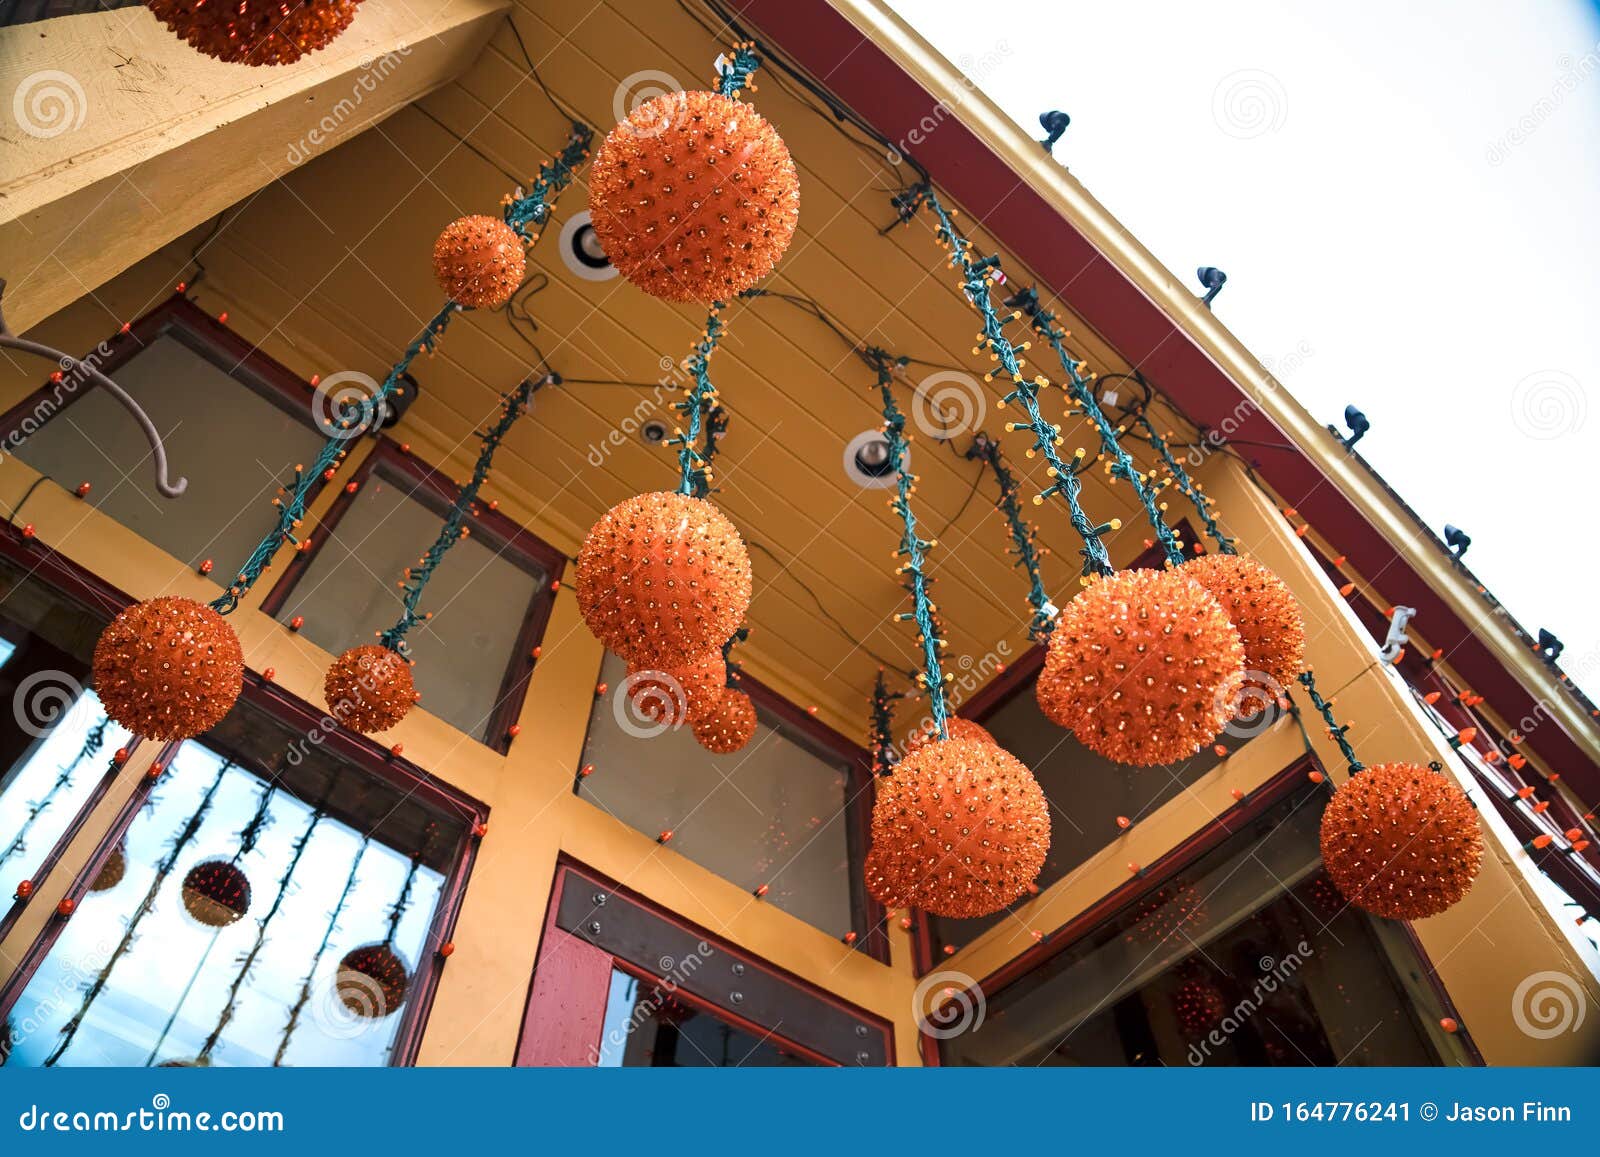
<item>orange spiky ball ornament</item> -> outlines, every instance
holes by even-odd
[[[92,663],[94,689],[109,717],[127,730],[153,740],[169,741],[194,737],[210,729],[230,711],[242,689],[244,667],[241,646],[230,624],[210,606],[180,596],[161,596],[126,608],[107,626],[97,642]]]
[[[872,839],[886,865],[897,866],[899,881],[913,881],[911,901],[936,915],[960,918],[983,916],[1000,910],[1025,892],[1043,866],[1049,845],[1050,819],[1045,795],[1026,765],[996,745],[972,739],[951,739],[929,744],[908,755],[879,783],[872,819]]]
[[[667,670],[631,665],[625,683],[630,702],[640,716],[673,726],[705,717],[718,706],[727,684],[727,666],[719,649],[684,665]]]
[[[590,175],[590,219],[606,255],[622,275],[649,294],[672,301],[727,302],[769,275],[793,238],[798,219],[799,191],[796,167],[779,134],[761,115],[742,101],[710,92],[673,92],[642,103],[611,131],[595,155]]]
[[[752,575],[749,557],[738,531],[722,512],[705,500],[669,492],[653,492],[631,498],[610,509],[590,530],[580,551],[577,569],[578,604],[586,624],[601,642],[636,666],[670,670],[691,658],[719,648],[740,625],[752,595]]]
[[[1125,571],[1094,579],[1062,612],[1051,635],[1046,666],[1035,688],[1045,716],[1070,729],[1081,743],[1109,759],[1136,766],[1163,765],[1188,756],[1212,741],[1232,717],[1228,691],[1236,684],[1245,656],[1239,633],[1211,593],[1179,571]]]
[[[997,743],[993,735],[980,725],[970,720],[955,716],[947,716],[946,723],[947,739],[970,739],[991,744]],[[938,733],[936,727],[930,724],[915,732],[907,741],[906,748],[908,753],[938,741]]]
[[[437,280],[447,297],[458,304],[474,308],[494,309],[504,305],[521,285],[526,270],[526,254],[522,238],[501,219],[483,215],[470,215],[458,219],[445,228],[436,241],[433,250],[433,262]]]
[[[882,844],[874,842],[869,848],[864,861],[864,877],[869,894],[886,908],[891,910],[908,907],[912,904],[915,891],[907,877],[901,857],[892,853]]]
[[[1208,554],[1185,563],[1180,571],[1200,584],[1216,599],[1239,632],[1244,649],[1244,677],[1228,693],[1230,712],[1235,718],[1250,720],[1275,703],[1304,667],[1305,632],[1303,614],[1293,594],[1282,580],[1258,561],[1240,555]]]
[[[715,754],[730,754],[741,750],[755,734],[758,721],[756,709],[749,695],[743,691],[728,687],[706,715],[693,721],[692,726],[695,737],[702,747]]]
[[[254,65],[290,64],[326,46],[351,24],[360,0],[146,0],[146,6],[175,34],[202,53],[226,62]]]
[[[1481,829],[1475,809],[1463,791],[1439,772],[1413,763],[1388,763],[1352,774],[1330,799],[1322,817],[1320,839],[1324,868],[1341,894],[1353,904],[1375,914],[1392,919],[1418,919],[1444,912],[1467,894],[1482,862],[1483,846]]]
[[[347,727],[363,734],[385,731],[399,723],[420,697],[415,689],[410,662],[395,651],[376,643],[351,648],[342,653],[329,668],[325,677],[324,694],[330,713]]]

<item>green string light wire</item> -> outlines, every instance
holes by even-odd
[[[1015,565],[1025,567],[1029,578],[1028,601],[1035,611],[1029,627],[1029,637],[1036,642],[1048,637],[1053,627],[1057,611],[1045,591],[1042,579],[1036,529],[1024,519],[1017,498],[1020,488],[1014,476],[1006,465],[998,443],[980,430],[964,457],[984,461],[995,476],[1000,493],[998,508],[1007,520],[1012,540],[1008,552],[1018,556]]]
[[[988,270],[999,268],[999,255],[978,259],[971,257],[971,242],[959,233],[930,185],[920,184],[891,198],[902,220],[908,223],[920,207],[926,205],[936,218],[938,238],[951,249],[950,263],[962,269],[964,291],[984,322],[976,352],[987,346],[1011,381],[1013,389],[1003,399],[1003,404],[1020,401],[1030,417],[1027,423],[1007,423],[1008,430],[1026,430],[1034,434],[1035,449],[1045,456],[1054,483],[1035,498],[1036,505],[1059,493],[1068,505],[1070,522],[1084,544],[1082,574],[1110,574],[1114,570],[1101,536],[1119,527],[1118,521],[1095,525],[1080,506],[1081,484],[1078,480],[1083,452],[1078,450],[1071,465],[1061,459],[1054,448],[1061,442],[1059,427],[1046,422],[1039,407],[1038,390],[1049,382],[1041,376],[1031,380],[1023,374],[1016,347],[1003,335],[1002,323],[990,296]],[[987,371],[985,380],[992,380],[998,370]]]
[[[1138,423],[1170,472],[1180,491],[1192,502],[1208,533],[1217,544],[1220,553],[1235,556],[1238,552],[1234,540],[1222,532],[1211,509],[1210,501],[1194,482],[1180,462],[1173,454],[1168,444],[1148,420],[1145,411],[1141,408],[1133,414],[1134,421]]]
[[[944,687],[946,678],[942,670],[940,652],[944,645],[933,614],[935,607],[928,594],[930,579],[925,570],[926,552],[936,545],[935,540],[924,540],[918,535],[916,518],[909,499],[916,478],[906,467],[907,438],[904,432],[906,418],[895,401],[892,389],[895,369],[907,364],[906,359],[895,359],[881,349],[869,346],[861,354],[874,369],[883,404],[884,430],[889,450],[889,464],[897,475],[896,495],[889,503],[903,523],[901,545],[894,554],[905,559],[898,571],[907,576],[907,586],[912,596],[913,610],[896,615],[899,621],[916,621],[924,658],[924,671],[917,676],[917,682],[928,691],[931,715],[940,740],[948,738],[946,719],[948,714]]]
[[[762,63],[760,56],[755,52],[753,43],[741,43],[733,46],[731,53],[718,59],[721,70],[717,86],[718,94],[731,99],[738,99],[745,88],[755,89],[752,77]]]
[[[325,475],[336,468],[348,453],[347,443],[373,427],[391,393],[416,357],[425,350],[431,353],[453,317],[465,307],[447,300],[393,365],[376,392],[341,410],[321,451],[309,469],[297,469],[285,497],[273,500],[278,509],[277,523],[258,543],[226,591],[209,605],[222,615],[233,613],[285,543],[299,543],[296,531],[304,519],[311,489]],[[575,123],[571,140],[556,159],[543,165],[530,193],[512,198],[505,206],[504,215],[509,226],[531,240],[526,225],[545,221],[555,198],[573,182],[576,168],[587,156],[592,130]]]
[[[1170,565],[1179,566],[1185,561],[1180,542],[1166,522],[1152,486],[1120,443],[1121,430],[1108,419],[1099,405],[1091,385],[1092,378],[1084,377],[1085,366],[1070,354],[1064,344],[1068,334],[1055,324],[1055,315],[1042,307],[1035,288],[1029,287],[1020,291],[1011,300],[1028,319],[1033,330],[1042,336],[1056,353],[1065,375],[1065,391],[1093,424],[1098,434],[1103,452],[1110,460],[1110,474],[1130,482]]]
[[[673,405],[684,416],[686,428],[678,430],[665,444],[679,446],[678,454],[680,481],[677,492],[682,495],[704,498],[710,493],[710,454],[714,453],[716,432],[705,425],[708,416],[716,407],[717,391],[709,376],[709,361],[727,327],[719,315],[724,303],[718,302],[712,304],[702,335],[683,365],[692,380],[683,400]],[[700,449],[703,435],[705,450]]]
[[[1313,674],[1309,669],[1298,675],[1298,680],[1306,689],[1313,705],[1323,718],[1327,726],[1330,737],[1334,740],[1347,762],[1349,772],[1353,775],[1365,769],[1345,735],[1349,729],[1349,724],[1339,724],[1333,714],[1331,701],[1323,699],[1317,690]]]
[[[869,748],[872,758],[872,770],[875,775],[888,775],[897,761],[893,733],[894,703],[904,696],[903,692],[889,690],[886,684],[884,668],[879,667],[871,698],[871,721],[869,733]]]
[[[380,635],[381,645],[404,656],[409,649],[404,637],[417,623],[430,617],[431,613],[419,614],[417,608],[425,588],[446,554],[469,533],[464,523],[490,471],[496,451],[511,428],[526,411],[535,392],[550,380],[546,377],[538,380],[526,380],[502,398],[500,416],[493,426],[480,435],[481,445],[472,476],[460,489],[445,517],[438,535],[416,566],[407,569],[402,583],[404,611],[395,624]]]
[[[751,630],[746,626],[740,626],[721,647],[725,668],[725,687],[736,689],[742,677],[742,666],[733,660],[732,653],[734,648],[748,639]]]

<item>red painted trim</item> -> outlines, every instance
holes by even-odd
[[[1285,437],[1196,341],[990,149],[989,144],[956,118],[943,119],[934,133],[921,124],[939,103],[825,0],[726,0],[729,7],[892,142],[918,141],[913,154],[933,180],[1039,277],[1042,290],[1058,295],[1200,429],[1232,429],[1246,459],[1253,454],[1249,441],[1281,445]],[[1264,450],[1255,470],[1365,574],[1382,574],[1388,597],[1417,608],[1432,640],[1446,649],[1452,664],[1509,719],[1531,715],[1537,702],[1464,621],[1301,450]],[[1589,799],[1600,795],[1600,769],[1559,725],[1540,727],[1534,746],[1552,766],[1561,766]],[[894,220],[885,194],[884,221]]]

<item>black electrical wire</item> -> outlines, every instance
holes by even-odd
[[[802,579],[772,549],[746,536],[748,546],[765,554],[779,565],[786,577],[801,587],[810,597],[821,614],[846,639],[858,647],[885,668],[895,671],[909,680],[914,680],[913,673],[884,658],[875,652],[840,620],[829,611],[814,589]]]

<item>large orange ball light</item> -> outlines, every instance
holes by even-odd
[[[798,219],[798,174],[787,147],[769,123],[745,103],[713,93],[698,91],[667,94],[642,103],[612,130],[595,155],[590,175],[590,210],[593,227],[608,258],[624,277],[651,295],[673,301],[728,301],[769,275],[793,238]]]
[[[241,645],[230,624],[210,606],[182,597],[162,596],[126,608],[105,628],[95,647],[92,665],[94,688],[110,719],[135,734],[162,741],[190,738],[209,730],[227,714],[241,693],[244,669]]]
[[[726,688],[727,666],[720,651],[714,651],[691,663],[665,670],[630,665],[626,686],[628,695],[636,711],[644,717],[676,726],[684,721],[704,718],[716,708]]]
[[[946,721],[946,739],[970,739],[991,744],[997,743],[993,735],[985,728],[973,721],[955,716],[947,716]],[[938,741],[938,733],[935,725],[929,724],[908,738],[905,749],[910,752]]]
[[[693,735],[702,747],[715,754],[731,754],[743,749],[754,735],[757,728],[758,718],[754,703],[746,692],[731,688],[726,690],[713,708],[703,717],[692,722]]]
[[[631,498],[612,508],[591,528],[581,548],[577,568],[577,599],[584,621],[601,642],[637,666],[668,670],[720,647],[740,625],[751,598],[753,571],[741,536],[724,514],[708,501],[670,492],[653,492]]]
[[[1482,863],[1482,834],[1476,811],[1463,791],[1442,774],[1413,763],[1380,764],[1352,775],[1332,796],[1322,817],[1320,840],[1324,868],[1342,895],[1355,905],[1383,917],[1410,920],[1440,914],[1466,895]]]
[[[1072,730],[1079,742],[1110,760],[1137,766],[1164,765],[1191,755],[1213,740],[1232,717],[1229,690],[1237,684],[1245,656],[1239,633],[1213,595],[1178,571],[1128,571],[1096,579],[1064,608],[1051,635],[1047,662],[1035,689],[1045,716]]]
[[[1031,772],[1017,758],[995,745],[972,739],[950,739],[926,745],[902,760],[888,777],[880,777],[872,820],[872,839],[888,865],[898,861],[900,880],[913,879],[915,905],[937,915],[958,918],[978,917],[999,911],[1026,891],[1043,866],[1049,845],[1050,823],[1047,799]]]
[[[1240,633],[1244,651],[1245,677],[1241,685],[1232,689],[1230,697],[1236,718],[1251,719],[1276,700],[1304,668],[1305,629],[1301,607],[1285,583],[1260,562],[1240,555],[1208,554],[1186,563],[1180,572],[1200,583],[1218,602]]]
[[[869,894],[886,908],[892,910],[912,906],[915,896],[914,882],[908,878],[902,858],[890,852],[884,845],[874,842],[869,848],[864,861],[864,877]]]
[[[351,24],[360,0],[146,0],[146,6],[173,32],[198,51],[223,61],[253,65],[290,64],[326,46]]]
[[[384,731],[396,726],[409,712],[419,696],[415,689],[410,662],[396,652],[380,645],[370,644],[348,649],[339,656],[326,672],[324,688],[325,698],[330,713],[345,726],[364,735]]]
[[[440,287],[450,300],[471,308],[494,309],[505,304],[521,285],[526,270],[526,256],[523,241],[504,221],[491,216],[473,215],[460,218],[450,224],[436,240],[433,251],[434,270]]]

